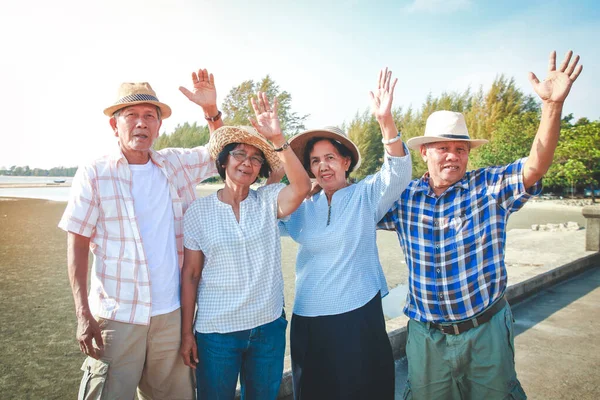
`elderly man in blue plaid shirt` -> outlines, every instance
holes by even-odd
[[[509,165],[466,171],[470,150],[488,141],[469,138],[463,114],[447,111],[434,112],[427,120],[425,135],[407,140],[408,147],[419,151],[429,170],[421,179],[413,180],[381,222],[378,227],[397,231],[409,269],[409,291],[404,312],[409,316],[407,348],[408,378],[404,398],[433,399],[486,399],[527,398],[516,376],[514,361],[513,320],[511,311],[504,297],[507,281],[504,255],[507,221],[510,214],[520,209],[531,196],[541,192],[541,179],[550,167],[559,136],[562,107],[573,83],[583,70],[570,50],[560,66],[556,69],[556,52],[551,52],[547,79],[541,82],[530,72],[529,79],[543,104],[540,124],[528,158],[520,159]]]

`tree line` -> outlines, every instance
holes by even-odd
[[[420,107],[396,107],[392,113],[405,141],[411,137],[423,135],[427,118],[433,111],[448,110],[464,113],[471,138],[487,139],[491,142],[473,151],[470,157],[469,168],[477,168],[493,165],[502,165],[528,155],[540,121],[541,106],[536,97],[526,94],[516,86],[514,79],[499,75],[487,91],[468,88],[462,92],[445,92],[437,96],[429,95]],[[600,181],[600,121],[591,121],[584,117],[574,122],[573,114],[563,116],[560,137],[552,166],[544,179],[546,190],[561,191],[567,189],[573,192],[585,186],[597,187]],[[250,99],[258,91],[265,91],[269,98],[277,97],[279,104],[279,116],[284,134],[289,137],[305,129],[305,122],[308,117],[293,111],[291,94],[281,89],[270,76],[266,76],[258,81],[248,80],[231,89],[221,105],[225,125],[248,125],[248,117],[253,115]],[[356,113],[352,121],[340,125],[360,149],[363,160],[360,168],[351,175],[354,180],[359,180],[378,171],[383,161],[383,147],[378,123],[368,110]],[[156,150],[171,147],[194,147],[208,143],[210,135],[207,125],[184,123],[176,126],[172,132],[160,135],[153,145]],[[12,166],[9,170],[0,170],[0,174],[34,176],[73,176],[77,167],[60,167],[46,170]],[[413,177],[420,177],[426,172],[426,166],[417,152],[413,151]]]
[[[74,176],[76,171],[77,171],[77,167],[56,167],[49,169],[45,169],[35,168],[31,169],[28,165],[24,166],[18,166],[14,165],[7,169],[5,168],[0,168],[0,175],[15,176],[31,176],[42,177],[46,176],[53,177],[70,177]]]

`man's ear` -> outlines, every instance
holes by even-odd
[[[109,121],[110,125],[113,130],[115,136],[118,137],[118,131],[117,127],[116,118],[115,117],[111,117]]]
[[[427,162],[427,149],[426,145],[422,144],[420,147],[420,153],[422,158],[424,162]]]

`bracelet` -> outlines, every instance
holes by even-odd
[[[279,148],[274,148],[275,153],[276,152],[280,152],[286,149],[290,146],[288,142],[286,140],[283,145]]]
[[[397,136],[393,138],[388,140],[384,139],[381,140],[381,142],[385,145],[390,145],[400,140],[401,138],[401,132],[398,132]]]
[[[205,119],[208,121],[214,122],[218,121],[221,117],[222,113],[221,111],[218,111],[217,115],[213,117],[209,117],[205,116]]]

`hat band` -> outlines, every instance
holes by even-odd
[[[440,134],[435,136],[446,138],[462,140],[470,140],[470,136],[466,135],[447,134]]]
[[[146,94],[132,94],[134,95],[129,95],[121,98],[114,104],[119,104],[136,102],[143,101],[153,101],[158,102],[158,99],[154,96]]]

